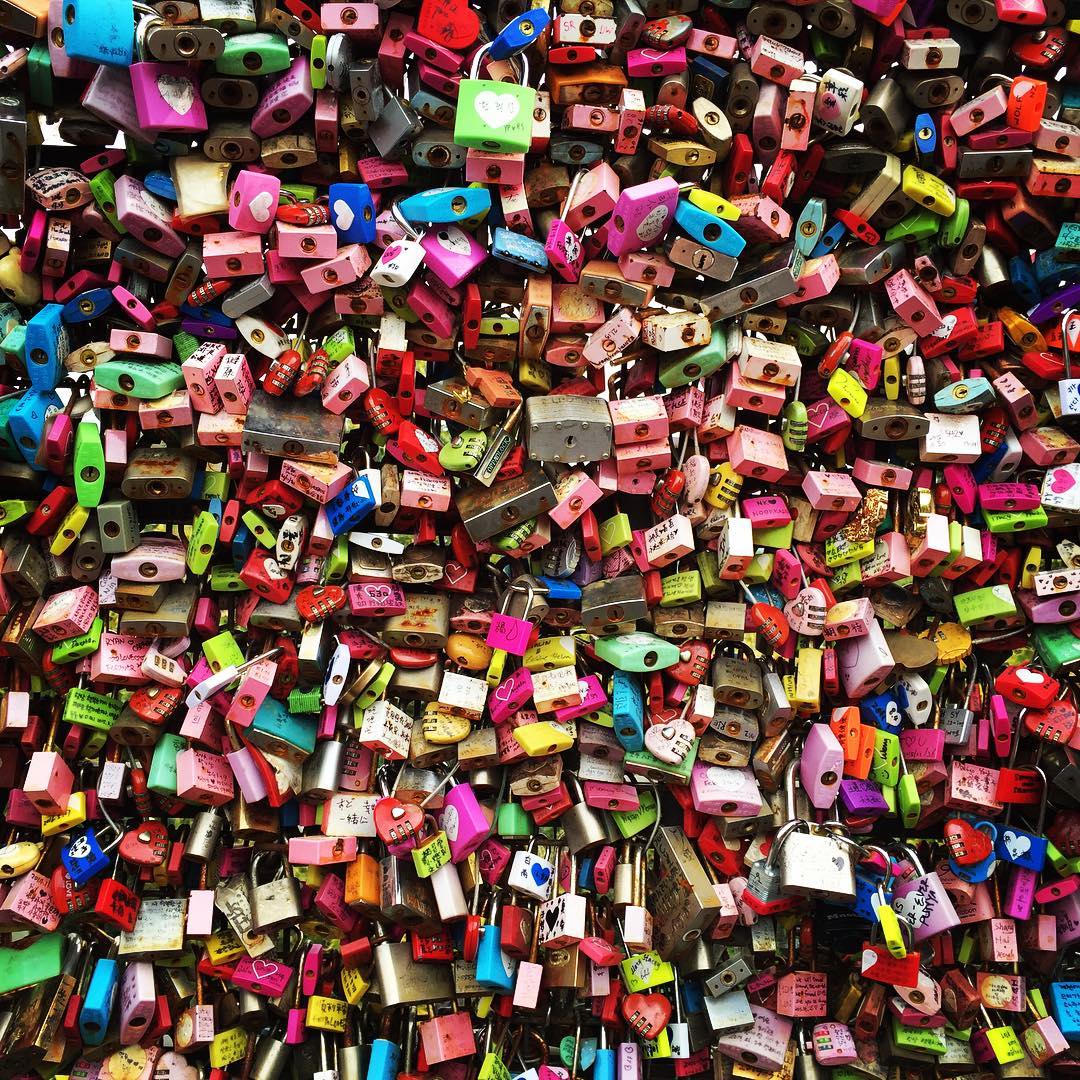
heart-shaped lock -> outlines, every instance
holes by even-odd
[[[972,866],[982,861],[992,853],[993,841],[988,833],[959,818],[954,818],[945,823],[944,838],[950,858],[960,866]]]
[[[786,603],[783,610],[791,629],[804,636],[820,636],[823,632],[826,610],[826,602],[823,593],[818,589],[811,587],[803,587],[794,599]]]
[[[156,1080],[198,1080],[199,1072],[197,1067],[188,1063],[187,1059],[183,1055],[169,1049],[163,1053],[154,1067],[153,1074]]]
[[[373,816],[376,831],[381,841],[388,845],[405,845],[406,849],[414,847],[420,835],[424,821],[424,811],[418,804],[403,802],[393,797],[386,797],[376,803]]]
[[[679,764],[684,760],[692,745],[695,735],[692,725],[687,720],[677,719],[652,726],[645,733],[644,740],[645,746],[658,760],[671,764]]]
[[[657,993],[647,994],[633,993],[622,1000],[622,1013],[629,1026],[641,1037],[647,1039],[655,1039],[668,1023],[672,1012],[671,1004],[667,998]]]
[[[1051,704],[1045,708],[1025,710],[1022,717],[1025,728],[1032,734],[1044,740],[1057,743],[1068,742],[1076,729],[1079,717],[1075,706],[1069,700],[1061,700]]]
[[[157,821],[147,821],[127,831],[122,838],[119,845],[119,854],[124,860],[137,866],[152,867],[161,865],[165,860],[170,844],[168,831],[164,823]]]
[[[63,915],[77,913],[91,909],[99,886],[98,882],[92,879],[81,887],[77,886],[64,867],[60,864],[53,871],[50,877],[50,892],[54,906]]]
[[[461,51],[475,42],[479,34],[480,24],[478,15],[470,6],[467,0],[422,0],[416,28],[420,35],[450,50]]]

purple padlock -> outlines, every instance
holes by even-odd
[[[928,938],[960,925],[960,919],[949,897],[936,872],[926,873],[914,851],[906,845],[900,845],[914,872],[907,880],[894,884],[892,906],[897,915],[909,924],[913,931],[913,940],[917,944]]]
[[[887,812],[889,808],[877,785],[867,780],[846,778],[840,781],[839,797],[847,814],[851,817],[860,817],[879,816]]]

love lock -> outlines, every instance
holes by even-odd
[[[153,867],[161,865],[165,861],[170,845],[170,839],[167,828],[164,823],[156,821],[148,821],[125,832],[121,838],[118,850],[121,858],[134,865],[145,867]]]

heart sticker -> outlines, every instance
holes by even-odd
[[[270,219],[276,201],[269,191],[262,191],[253,197],[248,204],[251,215],[256,221],[263,223]]]
[[[922,926],[928,916],[927,905],[927,895],[921,890],[915,890],[902,897],[894,897],[891,906],[896,915],[901,918],[911,926],[916,928]]]
[[[169,74],[158,74],[156,81],[157,92],[175,114],[185,117],[195,104],[195,91],[191,79],[184,76]]]
[[[1031,685],[1040,685],[1044,682],[1045,677],[1042,673],[1020,666],[1015,669],[1015,676],[1018,681]]]
[[[622,1004],[622,1013],[629,1026],[641,1037],[647,1039],[655,1039],[668,1024],[671,1014],[671,1003],[661,994],[646,994],[634,993],[624,998]]]
[[[1051,486],[1051,491],[1058,494],[1066,492],[1072,489],[1076,483],[1076,479],[1072,473],[1065,469],[1057,469],[1052,475]]]
[[[488,90],[478,94],[475,99],[475,108],[478,115],[485,125],[491,128],[504,128],[511,124],[517,117],[520,109],[520,100],[511,93],[498,93]]]
[[[690,723],[684,720],[675,720],[671,722],[658,724],[649,728],[645,733],[644,740],[645,746],[657,759],[670,764],[678,764],[684,760],[691,747],[695,736],[694,729]]]
[[[420,35],[449,49],[459,52],[474,43],[479,35],[480,23],[477,13],[471,9],[467,0],[422,0],[416,30]]]
[[[1014,860],[1021,858],[1031,850],[1031,840],[1027,835],[1016,833],[1008,829],[1003,835],[1003,844],[1010,858]]]
[[[537,885],[544,885],[551,879],[551,868],[544,865],[538,862],[533,862],[530,868],[530,873],[533,880]]]
[[[334,218],[335,228],[341,231],[346,231],[350,229],[354,221],[355,217],[353,209],[345,200],[339,198],[333,203],[332,210]]]

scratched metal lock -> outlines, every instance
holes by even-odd
[[[267,882],[259,880],[267,874],[260,865],[267,860],[265,856],[252,858],[249,885],[250,906],[252,926],[256,932],[263,933],[298,923],[303,916],[299,884],[285,863],[280,861],[277,869]]]

